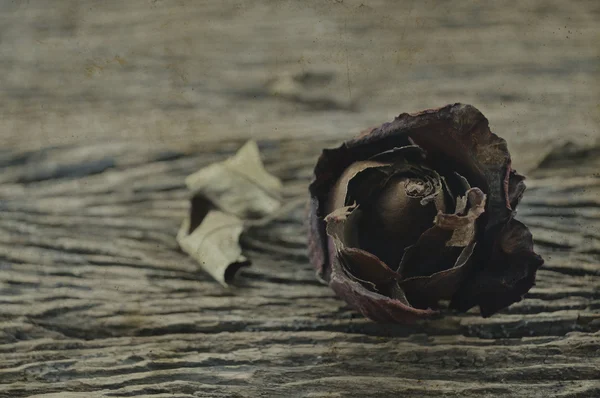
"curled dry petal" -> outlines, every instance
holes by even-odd
[[[356,236],[354,232],[356,227],[356,222],[360,214],[356,206],[349,206],[338,210],[327,216],[327,231],[333,241],[332,262],[329,284],[336,293],[347,302],[366,316],[374,320],[384,322],[405,322],[414,320],[420,317],[432,315],[436,311],[428,310],[420,310],[409,305],[404,294],[388,297],[381,294],[380,290],[393,290],[399,275],[382,262],[375,256],[365,251],[347,246],[355,243]]]
[[[329,284],[336,293],[350,305],[372,320],[379,322],[393,322],[400,323],[409,322],[436,314],[436,311],[429,309],[419,309],[409,305],[406,301],[388,297],[368,289],[358,282],[347,276],[343,271],[338,257],[334,257],[332,264],[332,270]]]
[[[513,303],[521,300],[523,295],[535,284],[535,277],[536,271],[543,263],[543,259],[533,251],[532,235],[524,224],[512,218],[507,224],[495,227],[498,230],[491,249],[487,256],[486,261],[482,261],[482,265],[464,281],[463,286],[452,299],[451,307],[464,311],[478,304],[482,315],[488,316]]]
[[[485,211],[486,196],[479,188],[472,188],[467,191],[467,195],[463,198],[459,198],[459,203],[463,206],[459,209],[458,205],[455,214],[448,214],[438,213],[434,222],[439,228],[452,231],[452,237],[446,243],[447,246],[465,247],[475,238],[475,222],[480,215]],[[468,202],[470,208],[465,212],[464,208]],[[468,199],[465,202],[464,198]]]
[[[433,273],[431,276],[420,276],[404,279],[400,285],[404,290],[406,295],[413,298],[415,304],[419,303],[426,306],[430,305],[434,305],[440,300],[447,300],[453,297],[468,271],[469,267],[472,263],[471,259],[476,245],[475,240],[472,240],[461,252],[452,268]],[[430,292],[423,296],[422,292]]]
[[[450,307],[463,311],[478,305],[483,316],[488,316],[520,299],[534,285],[535,273],[543,261],[533,250],[532,236],[523,224],[512,218],[525,189],[524,178],[511,168],[511,160],[505,141],[491,132],[486,118],[473,106],[455,104],[414,114],[401,114],[393,122],[365,131],[337,148],[324,150],[315,167],[315,175],[310,187],[309,256],[320,278],[328,283],[338,295],[369,318],[379,321],[403,322],[434,314],[438,300],[450,300]]]
[[[511,170],[509,175],[508,196],[509,202],[512,209],[516,209],[516,208],[522,197],[526,188],[524,181],[525,177],[516,172],[516,170]]]

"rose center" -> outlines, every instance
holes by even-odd
[[[360,244],[362,248],[376,255],[389,266],[393,269],[397,269],[404,253],[404,249],[416,243],[420,235],[433,225],[434,218],[437,213],[436,205],[440,210],[444,210],[443,193],[439,193],[434,200],[422,205],[420,200],[434,193],[435,188],[431,182],[419,178],[399,176],[391,179],[369,205],[363,208],[364,213],[361,218],[360,224]]]

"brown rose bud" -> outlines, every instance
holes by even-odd
[[[486,118],[473,106],[456,104],[415,114],[402,114],[392,122],[366,132],[334,149],[325,149],[315,168],[315,177],[310,186],[311,200],[310,207],[309,254],[320,278],[328,283],[339,296],[370,319],[383,322],[405,322],[435,314],[439,300],[449,300],[451,308],[464,312],[477,304],[484,318],[519,300],[534,285],[535,273],[544,261],[533,250],[532,236],[526,226],[514,219],[516,207],[525,190],[524,177],[512,170],[510,156],[505,141],[491,132]]]

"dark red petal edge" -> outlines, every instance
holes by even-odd
[[[479,305],[482,316],[487,317],[515,302],[521,301],[522,297],[535,283],[536,270],[543,264],[543,259],[533,251],[533,242],[531,233],[525,225],[513,219],[507,223],[496,227],[497,231],[492,234],[495,238],[492,243],[492,247],[484,252],[489,258],[479,259],[479,269],[464,281],[458,291],[452,299],[450,307],[461,311],[465,311],[474,306]]]
[[[420,304],[432,306],[437,305],[438,301],[444,299],[451,299],[459,287],[461,283],[472,264],[472,255],[476,245],[475,239],[468,246],[464,247],[452,268],[437,272],[429,276],[419,276],[407,279],[400,282],[400,286],[405,292],[406,296],[410,298],[410,302],[417,307],[422,307]]]
[[[320,206],[318,197],[312,196],[308,204],[308,254],[311,264],[316,268],[318,277],[322,282],[327,283],[331,269],[327,266],[328,258],[327,242],[328,240],[325,229],[327,224],[324,221],[323,216],[319,214]]]
[[[526,190],[525,177],[514,170],[514,169],[510,171],[508,186],[508,199],[511,207],[514,211],[521,200],[525,190]]]
[[[330,281],[330,285],[335,293],[352,307],[363,314],[366,317],[374,321],[384,323],[406,323],[415,321],[436,314],[437,312],[429,309],[425,310],[417,309],[407,305],[398,300],[387,297],[367,289],[358,282],[353,280],[346,275],[342,268],[339,257],[335,256],[332,262]]]
[[[361,249],[346,247],[338,251],[338,257],[344,261],[349,271],[355,278],[369,282],[376,286],[391,282],[400,278],[399,274],[391,269],[386,264],[373,254]]]

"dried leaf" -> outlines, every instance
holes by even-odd
[[[278,209],[281,205],[281,196],[282,184],[277,178],[266,171],[261,161],[257,144],[253,141],[248,141],[234,156],[222,162],[212,164],[187,177],[185,183],[193,194],[200,194],[224,212],[235,215],[243,219],[254,219],[263,217]]]
[[[196,260],[204,270],[208,272],[212,277],[224,286],[228,286],[241,266],[249,265],[248,261],[243,255],[238,241],[243,230],[243,221],[237,217],[217,210],[210,210],[198,226],[190,234],[190,219],[185,219],[181,226],[177,236],[177,240],[182,249]]]
[[[247,226],[270,220],[269,216],[281,208],[281,182],[264,169],[256,143],[250,140],[232,157],[222,162],[212,164],[187,177],[186,184],[192,193],[190,214],[183,222],[177,235],[177,240],[182,249],[197,261],[199,265],[223,286],[228,286],[240,267],[249,265],[249,261],[243,256],[239,242],[240,236]]]

